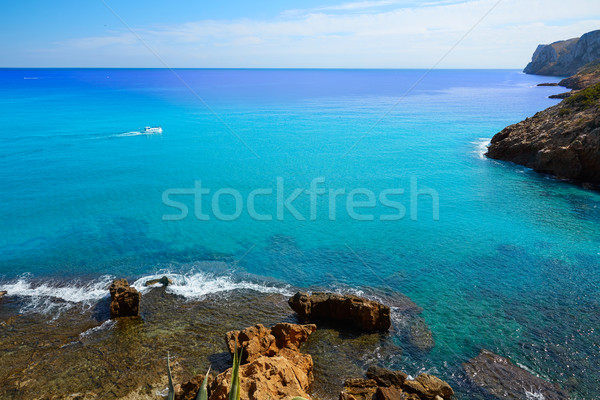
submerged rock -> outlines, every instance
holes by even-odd
[[[159,279],[155,279],[149,280],[144,283],[145,286],[151,286],[156,284],[160,284],[163,286],[173,285],[173,281],[166,276],[163,276],[163,277]]]
[[[546,400],[564,400],[568,399],[568,395],[557,386],[550,383],[536,376],[513,364],[509,359],[500,356],[484,349],[479,355],[463,365],[469,380],[476,386],[482,389],[487,395],[502,399],[524,400],[534,398],[542,398]]]
[[[407,379],[407,375],[400,371],[393,371],[382,368],[372,367],[367,372],[367,379],[350,379],[345,382],[344,389],[340,394],[340,400],[389,400],[393,399],[398,400],[402,399],[409,400],[439,400],[450,399],[455,393],[448,383],[432,375],[426,374],[421,374],[414,380]]]
[[[390,308],[380,303],[357,296],[353,295],[343,295],[332,293],[315,293],[311,295],[299,292],[289,299],[289,305],[299,316],[303,320],[323,320],[347,322],[352,324],[364,331],[386,331],[391,327]]]
[[[226,334],[226,342],[230,352],[233,354],[236,344],[243,349],[242,359],[242,363],[251,362],[262,356],[272,357],[280,353],[283,348],[298,352],[299,346],[307,340],[310,335],[316,330],[316,325],[300,325],[288,323],[280,323],[269,329],[260,324],[245,329],[241,331],[231,331]]]
[[[409,330],[409,339],[411,344],[420,350],[424,352],[428,352],[433,348],[435,344],[432,333],[430,329],[423,318],[417,317],[411,322]]]
[[[136,290],[135,288],[131,287],[126,279],[117,279],[119,280],[114,280],[109,289],[111,297],[110,310],[111,318],[126,317],[134,317],[139,315],[141,297],[141,293]]]

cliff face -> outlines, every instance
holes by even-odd
[[[487,156],[491,158],[514,162],[533,169],[539,172],[551,174],[561,178],[599,185],[600,181],[600,83],[569,96],[557,105],[540,112],[533,117],[504,129],[493,137]]]
[[[598,61],[593,63],[589,64],[582,68],[574,75],[568,78],[561,80],[558,85],[565,87],[570,89],[579,90],[592,86],[600,82],[600,61]]]
[[[557,42],[547,45],[539,45],[534,53],[531,61],[524,70],[525,73],[530,74],[557,76],[567,76],[575,74],[580,68],[587,64],[600,60],[600,30],[596,30],[585,34],[580,38],[576,38]]]

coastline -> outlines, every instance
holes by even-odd
[[[0,341],[0,375],[3,379],[0,397],[18,399],[55,398],[69,398],[92,399],[99,395],[104,399],[161,399],[165,391],[165,362],[167,353],[171,354],[174,376],[180,382],[205,371],[210,365],[214,371],[221,372],[229,367],[230,359],[223,338],[226,332],[260,323],[269,326],[282,322],[299,323],[297,317],[287,304],[288,296],[276,293],[261,293],[251,289],[239,289],[206,295],[202,300],[191,300],[167,292],[167,288],[155,287],[144,292],[141,319],[124,319],[112,320],[108,318],[108,298],[104,298],[85,311],[76,306],[57,315],[33,313],[18,313],[16,297],[9,296],[3,300],[0,310],[1,327],[4,333]],[[313,399],[336,399],[346,378],[361,377],[365,368],[373,362],[391,361],[401,356],[402,350],[394,342],[394,334],[368,333],[345,329],[334,326],[320,328],[302,349],[313,356],[315,381],[312,387]],[[400,323],[406,318],[412,318],[416,306],[400,296],[395,302],[405,308],[396,307],[395,318],[396,333]]]

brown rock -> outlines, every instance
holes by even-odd
[[[243,348],[242,363],[251,362],[262,356],[266,356],[271,357],[281,353],[282,348],[297,352],[301,344],[305,342],[308,338],[316,329],[316,325],[301,325],[286,323],[280,323],[269,329],[260,324],[245,329],[241,331],[231,331],[226,334],[226,343],[232,355],[235,348],[236,340],[239,347]]]
[[[563,92],[565,93],[556,94],[548,96],[548,98],[553,99],[564,99],[569,97],[574,93],[570,92]]]
[[[377,400],[406,400],[406,395],[400,388],[396,387],[378,387],[376,392],[376,396]]]
[[[7,292],[5,291],[0,291],[0,299],[3,299],[1,298],[7,294]]]
[[[262,356],[247,364],[240,366],[241,400],[262,400],[266,399],[281,400],[297,396],[309,398],[307,391],[313,379],[312,374],[312,359],[310,355],[293,352],[288,349],[284,349],[292,353],[285,356],[266,357]],[[231,378],[231,368],[217,376],[211,388],[210,400],[227,400]]]
[[[288,303],[293,310],[304,320],[333,320],[351,323],[362,330],[369,331],[384,331],[389,329],[391,325],[390,314],[390,308],[377,302],[353,295],[343,295],[331,293],[315,293],[312,295],[300,292],[289,299]]]
[[[488,157],[520,164],[540,172],[554,175],[561,178],[584,183],[600,184],[600,114],[600,83],[572,95],[557,105],[540,112],[534,116],[504,129],[493,137],[487,153]]]
[[[376,367],[370,367],[367,372],[367,379],[351,379],[347,380],[344,386],[344,390],[340,395],[340,400],[361,400],[365,399],[372,400],[404,399],[405,400],[449,400],[454,394],[453,390],[447,383],[436,377],[428,374],[421,374],[414,380],[407,380],[407,375],[400,371],[392,371],[387,369]]]
[[[163,276],[163,277],[159,279],[155,279],[149,280],[144,283],[145,286],[151,286],[156,284],[160,284],[164,287],[168,286],[173,284],[173,281],[166,276]]]
[[[126,317],[134,317],[139,315],[141,295],[135,288],[129,286],[128,281],[124,279],[114,280],[109,289],[111,297],[110,312],[111,318]]]
[[[445,399],[449,399],[454,393],[453,389],[451,388],[449,384],[434,376],[429,374],[421,374],[414,380],[406,380],[403,386],[406,391],[413,392],[423,399],[434,399],[437,395]]]
[[[192,378],[188,381],[180,385],[179,391],[176,389],[175,400],[195,400],[199,391],[205,376],[206,375],[201,374]],[[209,375],[207,382],[207,388],[210,388],[213,381],[213,377]]]
[[[600,62],[593,62],[583,67],[574,75],[564,79],[559,82],[559,85],[572,89],[577,90],[592,86],[596,84],[600,83]]]
[[[352,378],[345,381],[343,390],[340,394],[339,400],[375,400],[378,386],[377,382],[372,379]]]
[[[387,369],[373,366],[368,369],[366,374],[368,378],[375,380],[379,386],[384,387],[396,386],[401,387],[404,383],[407,377],[406,373],[399,371],[394,371]]]
[[[569,398],[567,394],[558,387],[536,376],[513,364],[509,359],[502,357],[487,350],[482,350],[479,355],[463,365],[468,378],[472,384],[481,388],[488,396],[497,398],[517,400],[529,398],[534,395],[547,400],[565,400]]]

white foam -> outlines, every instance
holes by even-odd
[[[28,276],[24,276],[11,283],[0,283],[0,291],[7,291],[7,297],[13,296],[20,297],[23,301],[20,312],[36,312],[46,314],[53,314],[54,318],[58,317],[62,312],[77,306],[88,309],[97,304],[101,300],[110,296],[108,289],[115,277],[107,275],[88,282],[76,282],[72,284],[52,281],[36,283]],[[228,292],[238,290],[251,290],[262,293],[278,293],[289,297],[293,294],[289,286],[274,286],[241,280],[236,280],[229,276],[221,276],[200,272],[185,274],[174,274],[168,273],[143,276],[131,285],[143,293],[161,285],[157,284],[149,287],[145,286],[146,281],[167,276],[175,283],[167,287],[167,292],[176,295],[191,299],[200,299],[209,294]]]
[[[137,131],[133,131],[129,132],[126,132],[114,135],[111,136],[114,137],[124,137],[143,136],[149,136],[153,134],[151,133],[149,133]]]
[[[526,399],[529,400],[545,400],[545,396],[541,393],[539,392],[532,392],[525,390]]]
[[[95,280],[85,283],[78,282],[73,285],[67,285],[50,281],[45,283],[37,284],[32,283],[27,277],[23,277],[12,283],[4,284],[0,286],[0,291],[6,291],[8,296],[18,296],[26,299],[26,302],[21,311],[35,310],[39,312],[46,313],[53,312],[57,309],[61,310],[67,307],[79,304],[89,308],[103,298],[109,295],[107,290],[113,277],[107,275]]]
[[[477,155],[479,159],[483,160],[486,159],[485,154],[487,153],[489,145],[491,144],[491,139],[487,138],[478,138],[478,140],[471,143],[477,146],[473,152],[473,153]]]
[[[116,323],[116,321],[112,320],[108,320],[106,321],[100,325],[89,329],[83,332],[79,335],[79,338],[82,339],[87,337],[93,334],[93,333],[112,328]]]
[[[136,281],[131,285],[142,293],[149,290],[153,287],[160,286],[160,283],[149,287],[145,286],[145,282],[155,279],[159,279],[166,276],[174,282],[165,289],[169,293],[192,299],[198,299],[210,294],[239,290],[251,290],[263,293],[278,293],[287,296],[292,296],[289,286],[281,287],[269,286],[246,281],[237,281],[229,276],[216,276],[211,274],[200,272],[188,274],[170,274],[170,273],[145,276]]]

